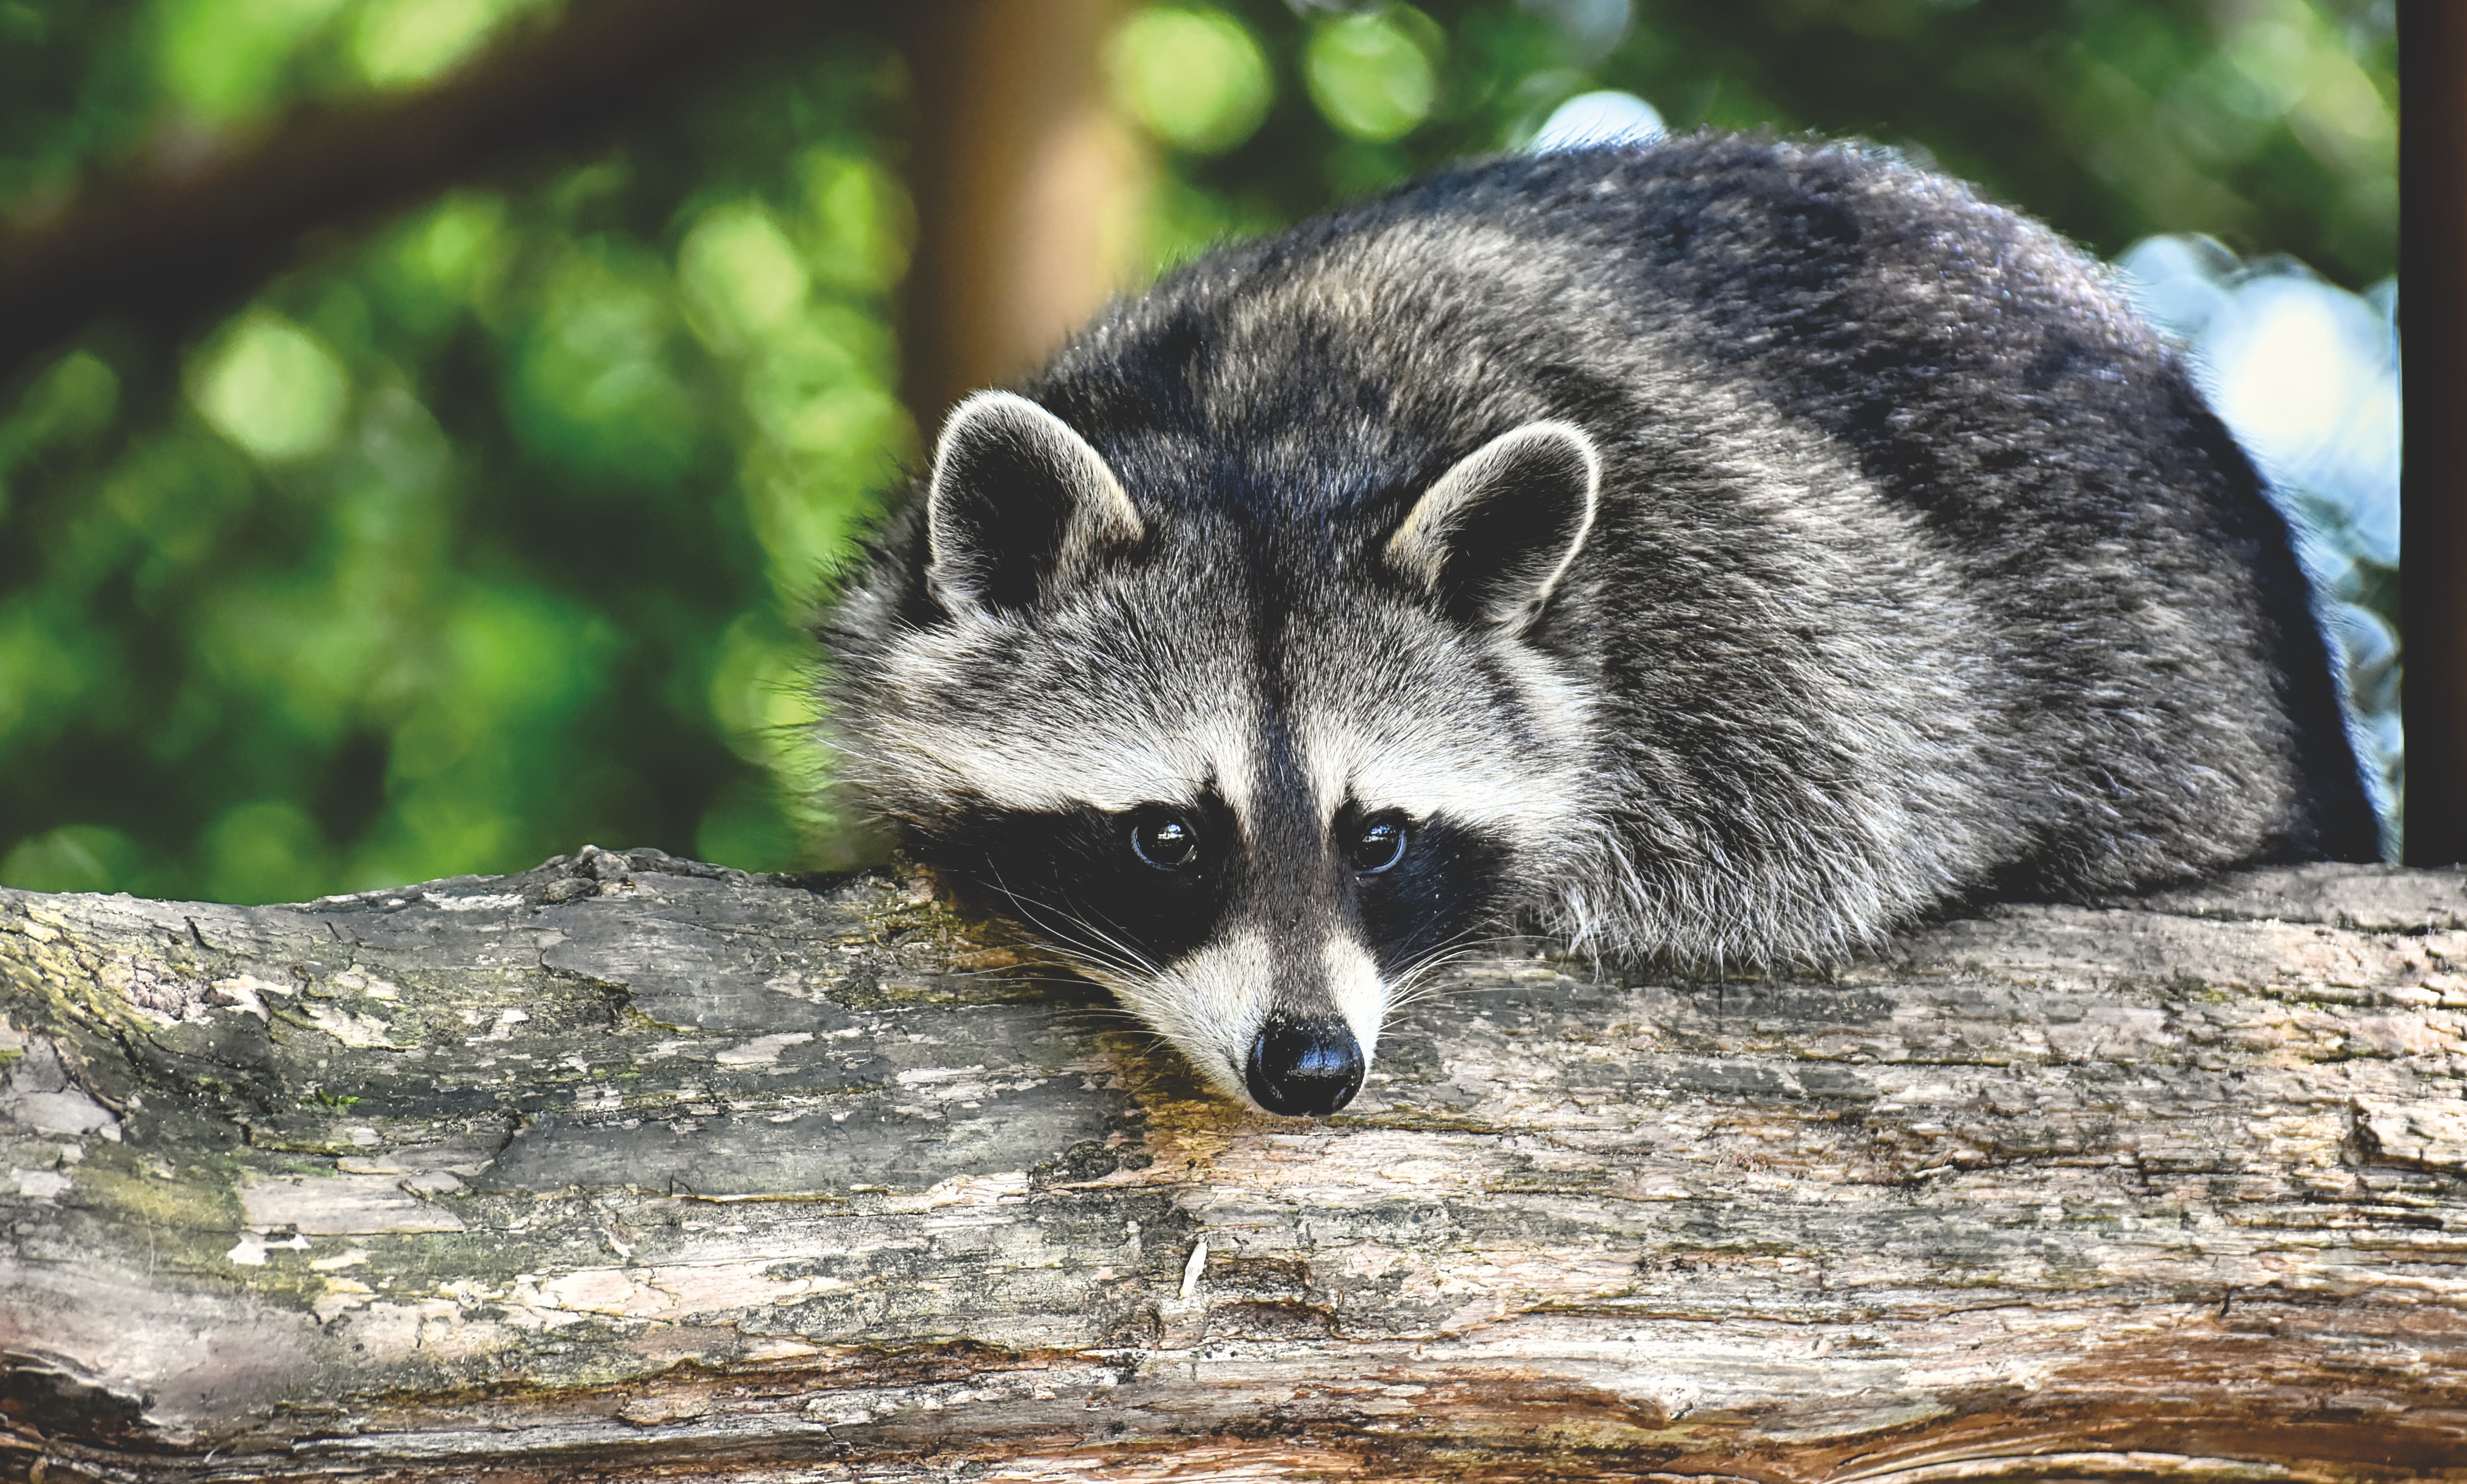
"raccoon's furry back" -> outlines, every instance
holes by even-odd
[[[1143,561],[1188,565],[1193,593],[1238,580],[1246,594],[1158,609],[1147,622],[1216,628],[1046,665],[1030,687],[901,646],[939,622],[918,511],[897,515],[838,613],[832,709],[855,777],[911,831],[947,830],[973,786],[915,738],[947,750],[985,727],[1010,739],[989,767],[1044,768],[1030,738],[1068,731],[1120,675],[1198,653],[1274,703],[1298,684],[1322,709],[1415,704],[1364,619],[1383,541],[1434,482],[1498,435],[1547,418],[1584,429],[1601,454],[1599,515],[1541,615],[1514,642],[1472,642],[1467,675],[1555,710],[1533,733],[1465,740],[1531,762],[1561,806],[1515,857],[1524,897],[1557,928],[1614,955],[1757,962],[1831,958],[1934,907],[1986,895],[2067,898],[2143,887],[2250,862],[2373,858],[2377,836],[2286,525],[2172,350],[2132,313],[2103,269],[2036,224],[1877,151],[1707,134],[1655,145],[1480,163],[1188,266],[1098,318],[1023,391],[1088,441],[1162,530]],[[1306,682],[1281,678],[1296,644],[1311,652]]]

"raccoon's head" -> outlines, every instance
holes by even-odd
[[[1532,893],[1581,821],[1586,690],[1528,641],[1594,521],[1600,462],[1587,436],[1568,423],[1533,422],[1499,437],[1377,517],[1289,499],[1231,499],[1190,486],[1226,474],[1118,438],[1118,470],[1071,426],[1024,397],[988,392],[959,407],[941,435],[916,537],[909,599],[839,687],[849,764],[919,857],[1052,942],[1176,1045],[1219,1089],[1276,1113],[1333,1113],[1359,1091],[1389,1006],[1423,973]]]

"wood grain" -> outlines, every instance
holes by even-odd
[[[1509,940],[1395,1018],[1358,1103],[1327,1124],[1246,1113],[1212,1096],[1099,996],[900,880],[761,880],[657,855],[589,850],[530,872],[261,910],[0,891],[1,1468],[44,1479],[2467,1479],[2467,876],[2373,867],[2289,868],[2115,909],[2018,907],[1934,929],[1826,979],[1629,979]]]

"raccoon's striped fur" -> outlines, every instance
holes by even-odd
[[[850,775],[922,858],[1075,955],[1225,1090],[1279,1112],[1332,1112],[1358,1087],[1386,1009],[1418,971],[1519,910],[1600,955],[1744,965],[1833,960],[1929,911],[1987,896],[2080,898],[2262,861],[2372,858],[2376,834],[2287,528],[2175,354],[2132,313],[2104,271],[2040,226],[1874,150],[1708,135],[1655,145],[1480,163],[1185,267],[1087,326],[1021,394],[981,393],[952,415],[931,471],[838,607],[828,707]]]

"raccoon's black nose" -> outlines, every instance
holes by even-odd
[[[1253,1096],[1263,1109],[1281,1114],[1328,1115],[1345,1107],[1359,1090],[1366,1067],[1355,1037],[1343,1023],[1334,1021],[1304,1022],[1273,1018],[1255,1041],[1250,1053],[1245,1080]]]

